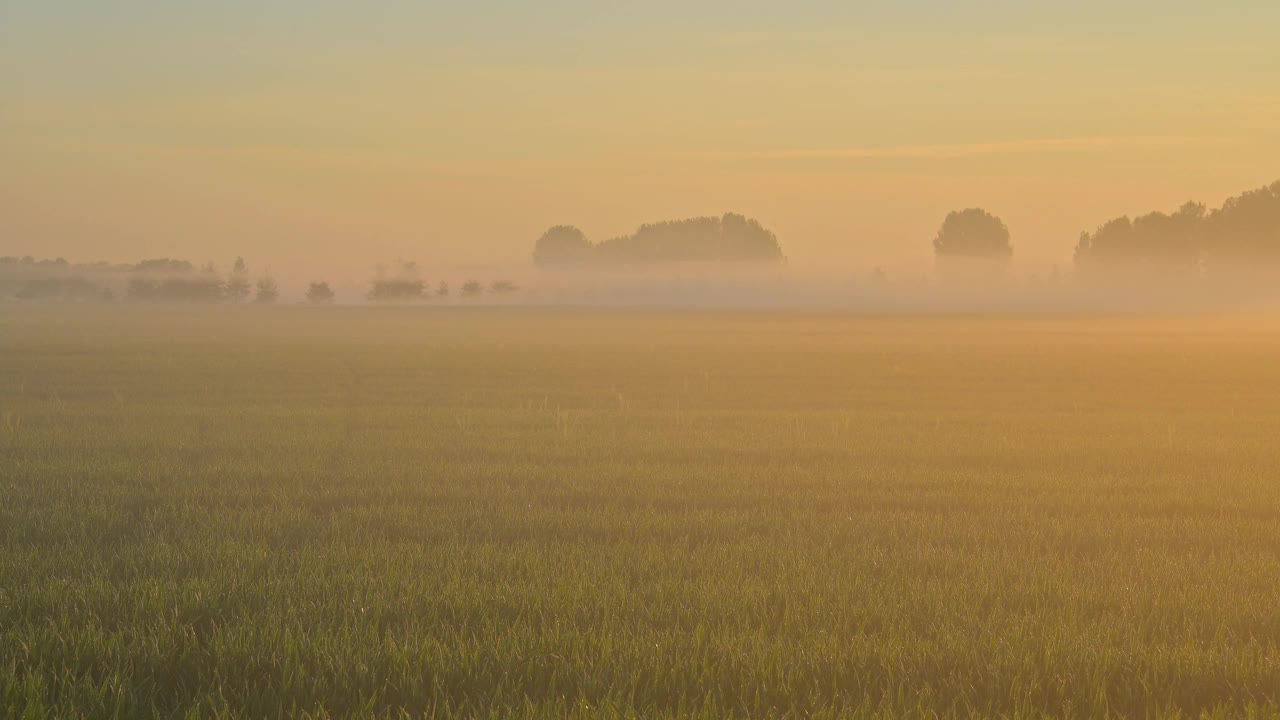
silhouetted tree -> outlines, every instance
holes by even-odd
[[[756,221],[731,213],[720,218],[706,217],[644,225],[631,235],[610,239],[597,246],[596,254],[601,260],[632,263],[704,262],[781,262],[783,257],[775,236]]]
[[[1082,233],[1075,249],[1074,258],[1078,269],[1087,274],[1107,269],[1133,270],[1147,268],[1163,273],[1197,270],[1203,258],[1206,213],[1204,205],[1188,201],[1172,215],[1154,211],[1131,221],[1127,216],[1114,219],[1097,228],[1094,233]]]
[[[501,280],[492,283],[490,287],[490,293],[503,294],[515,292],[518,288],[515,284],[509,281]]]
[[[1228,263],[1250,262],[1264,260],[1270,263],[1280,260],[1280,180],[1270,185],[1227,199],[1221,208],[1215,211],[1208,217],[1206,231],[1207,240],[1206,250],[1212,259]]]
[[[1007,260],[1013,255],[1009,229],[1001,219],[979,207],[949,213],[933,242],[935,253],[939,259],[996,260]]]
[[[784,261],[776,236],[756,221],[737,214],[729,213],[719,218],[705,217],[643,225],[633,234],[610,239],[593,246],[578,229],[567,226],[552,228],[536,243],[534,257],[539,264],[570,264],[588,261],[617,263],[730,262],[775,263]]]
[[[482,283],[472,280],[464,283],[461,288],[461,294],[465,297],[473,297],[481,295],[484,289]]]
[[[255,302],[259,304],[271,304],[277,302],[279,295],[279,290],[276,282],[271,277],[265,277],[258,280],[256,287],[256,291]]]
[[[449,285],[445,282],[440,282],[436,290],[436,296],[441,298],[449,296],[450,292]]]
[[[540,265],[559,265],[580,263],[591,260],[594,247],[582,231],[575,227],[562,225],[551,228],[536,241],[533,256],[534,261]]]
[[[306,299],[313,304],[322,304],[334,302],[335,293],[327,282],[311,282],[306,295]]]
[[[1204,204],[1188,202],[1171,215],[1156,211],[1133,219],[1122,217],[1107,222],[1092,233],[1082,233],[1075,250],[1076,269],[1087,275],[1109,272],[1149,271],[1172,276],[1229,271],[1238,278],[1240,272],[1269,274],[1280,270],[1280,181],[1227,199],[1221,208],[1207,213]]]
[[[736,213],[726,213],[721,220],[721,239],[718,255],[720,260],[740,260],[778,262],[784,259],[775,234],[765,228],[757,221]]]
[[[223,283],[215,277],[202,276],[190,277],[176,277],[160,279],[144,276],[131,278],[127,292],[127,298],[136,301],[181,302],[217,302],[225,299],[225,288]]]
[[[246,264],[243,257],[237,257],[234,263],[233,268],[226,284],[226,295],[231,301],[236,303],[244,301],[249,295],[251,288]]]
[[[375,281],[367,297],[373,302],[404,302],[418,300],[424,296],[425,284],[419,280],[395,279],[383,279]]]
[[[195,268],[191,262],[166,258],[139,261],[133,268],[137,272],[164,274],[184,274],[193,272]]]
[[[415,261],[399,261],[396,277],[387,277],[385,269],[379,266],[377,276],[370,291],[367,296],[369,300],[376,302],[407,302],[420,300],[425,296],[426,284],[419,277],[420,269]]]

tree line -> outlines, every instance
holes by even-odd
[[[1221,207],[1210,211],[1202,203],[1188,202],[1172,214],[1153,212],[1135,218],[1121,217],[1103,224],[1092,233],[1083,232],[1075,249],[1076,266],[1086,272],[1105,272],[1108,268],[1121,267],[1165,273],[1209,273],[1222,268],[1238,269],[1246,267],[1261,269],[1273,266],[1280,260],[1280,186],[1279,182],[1227,199]]]
[[[451,286],[446,282],[440,282],[433,287],[420,277],[420,269],[416,262],[401,262],[395,273],[390,273],[384,268],[380,268],[366,296],[369,301],[383,303],[409,303],[448,298],[451,294]],[[477,298],[487,291],[495,295],[503,295],[515,292],[519,289],[517,285],[509,281],[501,280],[492,282],[488,287],[476,280],[468,280],[460,285],[458,295],[463,298]]]
[[[1171,214],[1155,211],[1131,219],[1126,216],[1107,221],[1093,231],[1081,233],[1073,254],[1077,277],[1144,274],[1167,277],[1249,268],[1262,273],[1280,269],[1280,181],[1227,199],[1221,207],[1209,211],[1203,203],[1188,202]],[[0,256],[0,294],[27,300],[115,300],[185,302],[276,303],[281,291],[270,273],[252,276],[243,258],[237,258],[225,276],[210,263],[199,268],[189,261],[167,258],[148,259],[135,264],[73,264],[64,259],[42,260]],[[578,227],[554,226],[535,241],[533,260],[540,266],[553,268],[706,263],[725,265],[776,265],[786,262],[776,235],[756,221],[730,212],[720,217],[703,217],[643,225],[632,234],[593,244]],[[1014,247],[1009,227],[998,216],[978,207],[949,212],[931,243],[940,270],[999,272],[1013,257]],[[432,285],[422,279],[416,263],[400,263],[393,273],[380,268],[364,297],[373,303],[418,302],[450,297],[452,288],[445,281]],[[488,293],[501,295],[518,291],[516,284],[500,280],[487,285],[470,279],[459,286],[458,296],[469,299]],[[314,304],[333,302],[337,294],[326,281],[311,282],[304,298]]]
[[[237,258],[228,274],[223,277],[211,263],[199,268],[189,261],[164,258],[143,260],[135,264],[115,264],[101,263],[73,264],[63,259],[39,260],[29,257],[0,257],[0,287],[7,287],[15,298],[23,300],[113,301],[120,294],[126,300],[148,302],[255,302],[261,304],[274,304],[280,297],[279,286],[269,273],[252,278],[244,258]]]
[[[52,259],[7,256],[0,258],[0,298],[7,295],[19,300],[112,301],[119,299],[135,302],[273,304],[281,299],[280,287],[269,272],[254,276],[243,257],[236,258],[229,272],[222,274],[210,263],[200,267],[188,261],[163,258],[144,260],[134,264],[72,263],[62,258]],[[370,302],[385,303],[419,302],[451,296],[450,285],[444,281],[432,286],[420,279],[417,263],[401,263],[394,274],[380,269],[365,296]],[[459,297],[471,299],[486,294],[505,295],[519,290],[515,283],[501,279],[486,285],[476,280],[467,280],[459,286]],[[313,304],[333,303],[338,295],[328,281],[312,281],[307,287],[302,299]]]
[[[1132,219],[1126,215],[1103,223],[1092,232],[1082,232],[1073,252],[1077,275],[1087,278],[1111,275],[1147,274],[1165,277],[1184,275],[1210,275],[1219,271],[1235,273],[1246,267],[1258,271],[1280,270],[1280,181],[1227,199],[1220,208],[1209,211],[1203,203],[1188,202],[1172,213],[1154,211]],[[1009,260],[1013,251],[1008,227],[997,217],[984,210],[975,208],[949,214],[933,243],[938,260],[977,259],[996,264]]]
[[[1088,277],[1112,272],[1124,274],[1153,268],[1163,273],[1182,271],[1206,273],[1214,269],[1244,266],[1280,266],[1280,181],[1226,200],[1222,207],[1209,212],[1202,203],[1188,202],[1172,214],[1156,211],[1131,219],[1126,216],[1103,223],[1094,232],[1082,232],[1073,254],[1078,275]],[[775,235],[755,221],[732,213],[719,218],[706,217],[644,225],[632,234],[593,245],[579,228],[567,225],[552,227],[535,242],[533,257],[537,265],[554,267],[595,266],[613,263],[641,265],[687,262],[726,263],[744,261],[775,263],[785,260]],[[1001,218],[980,207],[949,212],[931,245],[941,271],[998,270],[1014,257],[1011,231]]]

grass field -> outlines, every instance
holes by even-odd
[[[12,717],[881,717],[1280,716],[1280,323],[1268,319],[882,316],[474,309],[6,307],[0,306],[0,713]]]

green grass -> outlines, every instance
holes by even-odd
[[[0,306],[0,717],[881,717],[1280,716],[1280,336],[1271,320],[1015,317],[1008,318],[348,308],[51,308]]]

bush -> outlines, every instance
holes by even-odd
[[[333,302],[335,297],[335,293],[327,282],[311,282],[306,295],[307,301],[313,304],[324,304]]]
[[[186,278],[171,278],[159,280],[147,277],[135,277],[130,281],[127,292],[127,298],[134,301],[189,302],[217,302],[225,299],[225,286],[219,279],[210,277]]]
[[[372,302],[408,302],[422,299],[425,291],[425,283],[419,280],[391,279],[380,279],[375,281],[367,297]]]
[[[270,278],[263,278],[257,281],[255,302],[259,304],[273,304],[278,300],[279,294],[279,290],[275,281]]]

